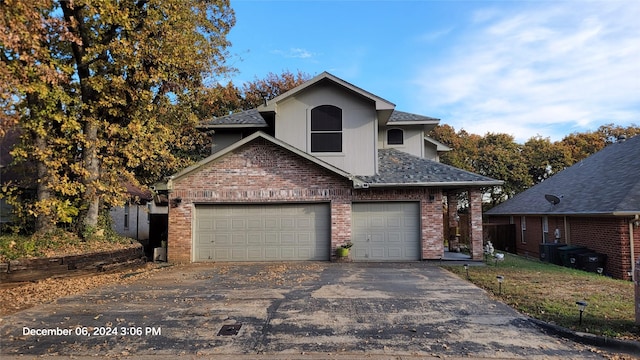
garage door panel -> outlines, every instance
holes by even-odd
[[[352,231],[354,246],[352,252],[354,260],[385,261],[403,261],[420,259],[420,225],[419,202],[380,202],[378,203],[354,203],[352,207],[353,225]]]
[[[194,261],[253,261],[286,260],[328,260],[330,244],[330,212],[328,204],[278,204],[276,205],[209,205],[196,207],[196,231],[194,243]]]

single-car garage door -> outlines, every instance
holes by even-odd
[[[418,202],[381,202],[377,203],[352,203],[352,229],[353,247],[350,254],[354,260],[369,261],[404,261],[420,259],[420,211]]]
[[[194,261],[267,261],[290,260],[328,260],[330,247],[330,204],[275,204],[273,205],[204,205],[196,206],[196,220],[194,254]]]

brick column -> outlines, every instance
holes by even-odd
[[[459,234],[455,231],[459,228],[459,223],[454,220],[457,214],[457,206],[458,204],[457,193],[453,192],[447,192],[447,209],[449,233],[449,237],[448,241],[449,245],[449,251],[454,251],[458,252],[460,247],[459,242]]]
[[[470,189],[468,192],[470,205],[469,214],[470,227],[469,227],[472,258],[474,260],[483,260],[483,239],[482,216],[482,194],[479,189]]]
[[[444,232],[442,217],[442,193],[440,192],[434,194],[434,199],[430,200],[427,194],[427,199],[422,198],[420,203],[421,208],[422,259],[425,260],[441,259],[444,251],[444,244],[443,240]]]
[[[187,263],[191,262],[192,243],[192,216],[193,204],[187,204],[183,203],[173,208],[170,200],[169,202],[167,256],[167,261],[174,263]]]
[[[335,252],[337,247],[347,242],[351,241],[351,223],[352,213],[351,201],[347,199],[333,199],[331,202],[331,240],[330,238],[331,246],[331,259],[335,259]]]

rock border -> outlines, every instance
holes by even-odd
[[[89,273],[97,273],[110,271],[143,265],[146,261],[143,245],[139,245],[131,248],[91,253],[87,254],[73,255],[57,257],[13,260],[4,263],[0,263],[0,283],[20,282],[33,281],[54,277],[70,276]]]

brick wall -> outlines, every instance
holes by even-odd
[[[443,249],[442,190],[433,188],[397,189],[352,189],[350,181],[331,172],[326,169],[275,145],[263,139],[257,139],[252,142],[196,169],[190,173],[182,176],[173,182],[173,191],[170,195],[170,202],[174,202],[169,211],[168,259],[173,262],[190,262],[192,257],[192,223],[196,204],[208,204],[310,202],[331,202],[331,245],[332,249],[351,239],[351,203],[357,201],[419,201],[421,208],[422,241],[423,259],[440,259]],[[174,203],[179,198],[180,202]]]
[[[613,277],[621,279],[630,279],[628,274],[631,270],[630,236],[628,225],[631,218],[617,217],[567,217],[567,229],[565,229],[564,218],[548,216],[549,231],[548,242],[554,242],[554,229],[560,229],[561,237],[559,243],[565,243],[584,246],[596,252],[606,254],[607,258],[605,272]],[[517,252],[520,255],[539,258],[539,245],[542,241],[542,216],[526,216],[526,226],[525,237],[526,243],[521,243],[521,216],[514,216],[514,222],[516,226]],[[636,251],[636,259],[640,254],[640,236],[634,236],[634,247]],[[501,223],[510,217],[491,216],[490,223]]]
[[[631,269],[630,240],[628,224],[628,219],[620,217],[580,217],[576,218],[570,218],[570,238],[572,244],[585,246],[599,253],[607,254],[607,258],[605,272],[616,278],[625,279],[630,279],[629,273]]]

